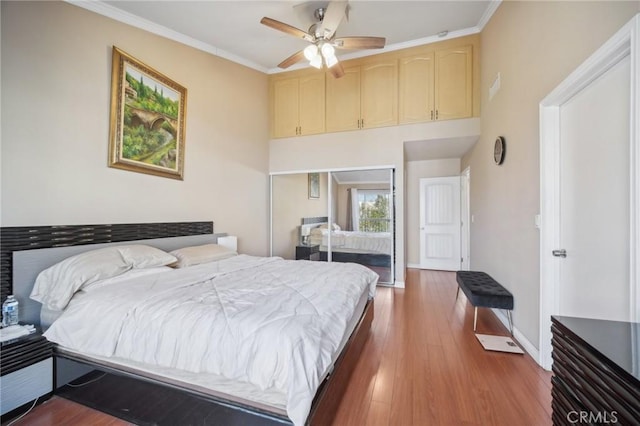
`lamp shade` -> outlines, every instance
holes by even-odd
[[[329,68],[333,66],[338,63],[338,60],[336,56],[334,55],[332,55],[328,57],[325,57],[326,66]]]
[[[321,48],[322,55],[327,59],[331,57],[335,57],[335,51],[334,47],[330,44],[328,43],[324,43]]]
[[[319,54],[315,54],[317,55],[310,60],[310,65],[318,69],[322,68],[322,56]]]
[[[305,57],[307,60],[312,61],[315,56],[316,56],[318,52],[318,48],[315,44],[311,44],[305,48],[303,52]]]

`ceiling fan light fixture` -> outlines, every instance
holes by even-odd
[[[332,45],[328,43],[324,43],[323,45],[322,43],[321,50],[322,54],[327,61],[330,57],[335,57],[335,49]]]
[[[310,65],[318,69],[321,69],[322,67],[322,57],[320,54],[316,54],[310,61]]]
[[[330,68],[337,64],[338,62],[338,60],[336,56],[335,55],[331,55],[333,56],[325,57],[326,66],[329,68]]]
[[[304,55],[307,60],[311,61],[317,56],[318,52],[318,48],[315,44],[311,44],[304,49]]]

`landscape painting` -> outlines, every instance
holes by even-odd
[[[112,82],[111,127],[109,166],[113,167],[183,180],[184,166],[184,138],[186,95],[186,89],[165,76],[115,47],[113,47]]]

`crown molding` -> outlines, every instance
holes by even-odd
[[[208,53],[248,67],[264,73],[268,73],[268,69],[254,62],[233,54],[209,44],[185,35],[181,33],[112,6],[105,3],[99,0],[63,0],[72,5],[80,7],[90,11],[126,24],[169,39]]]
[[[477,24],[476,28],[478,28],[478,32],[481,32],[489,21],[502,2],[502,0],[494,0],[496,1],[491,1],[485,12]]]
[[[429,44],[479,33],[481,29],[477,26],[449,32],[446,36],[441,37],[436,35],[389,45],[382,49],[369,50],[365,50],[344,55],[339,56],[340,61],[353,59],[370,56]],[[267,71],[268,74],[276,74],[301,69],[309,68],[310,66],[304,63],[300,63],[284,70],[279,68],[272,68]]]
[[[98,0],[63,0],[68,3],[112,19],[197,49],[267,74],[274,74],[308,68],[308,64],[301,63],[285,69],[275,68],[269,69],[254,62],[188,36],[184,34],[127,12]],[[446,36],[442,37],[436,35],[389,45],[382,49],[360,51],[340,56],[340,60],[346,60],[359,58],[433,43],[474,34],[480,33],[500,5],[503,0],[496,0],[491,2],[476,26],[464,29],[449,32]]]

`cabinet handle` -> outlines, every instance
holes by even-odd
[[[438,110],[436,110],[435,115],[436,120],[438,120]]]
[[[435,111],[431,110],[431,120],[434,120],[434,112]]]
[[[363,129],[364,127],[364,119],[361,119],[361,127],[359,128]]]
[[[298,128],[298,135],[302,135],[302,130],[300,125]]]

